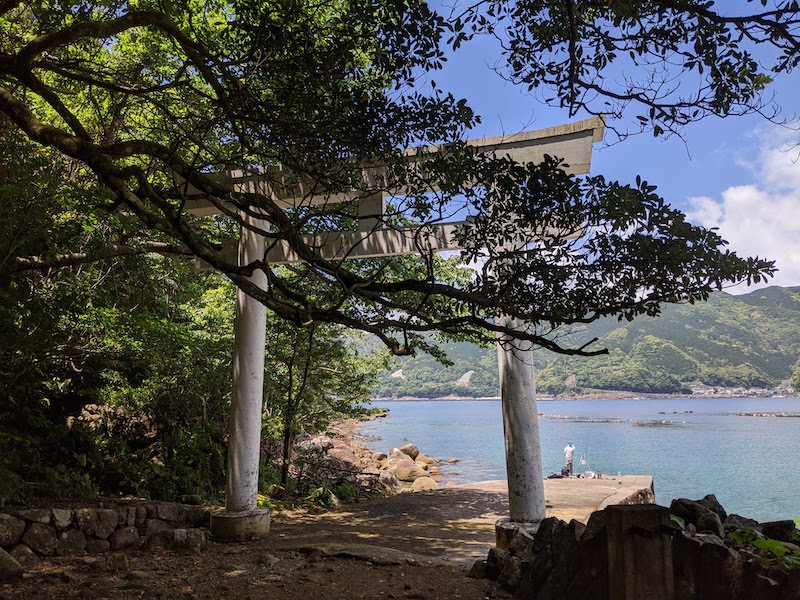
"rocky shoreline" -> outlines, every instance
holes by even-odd
[[[319,435],[301,435],[295,445],[295,451],[300,461],[316,461],[335,481],[356,484],[362,489],[385,495],[392,495],[403,492],[427,491],[454,486],[455,482],[447,480],[448,476],[458,475],[456,471],[445,471],[447,465],[452,465],[458,462],[454,457],[442,460],[424,454],[415,444],[411,443],[382,452],[374,452],[363,444],[363,437],[358,432],[364,421],[348,419],[336,422]],[[331,498],[329,504],[338,505],[338,498]],[[364,420],[370,420],[384,415],[379,415]]]
[[[600,400],[677,399],[706,399],[789,398],[797,397],[797,394],[790,394],[764,389],[757,389],[719,388],[707,393],[657,393],[622,391],[598,391],[579,393],[565,393],[554,395],[537,392],[536,401]],[[500,401],[500,396],[471,396],[447,395],[439,397],[418,397],[414,396],[380,397],[372,398],[373,402],[416,402],[439,401]]]

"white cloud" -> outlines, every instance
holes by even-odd
[[[757,256],[775,260],[779,271],[766,285],[800,286],[800,165],[797,148],[788,151],[785,136],[772,131],[761,135],[757,155],[744,165],[753,173],[754,182],[749,185],[729,187],[721,192],[719,199],[703,196],[689,198],[690,208],[687,212],[690,221],[709,227],[718,227],[721,236],[729,242],[731,249],[744,256]],[[743,285],[729,290],[738,294],[748,291]]]

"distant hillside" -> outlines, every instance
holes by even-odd
[[[555,394],[572,391],[610,390],[649,393],[680,393],[699,383],[714,387],[770,388],[791,377],[793,367],[800,357],[800,288],[771,287],[736,297],[723,292],[712,295],[708,302],[691,305],[668,305],[659,318],[640,317],[629,323],[606,319],[565,332],[564,340],[577,346],[595,337],[600,338],[596,346],[609,348],[609,355],[587,358],[567,357],[542,350],[536,352],[537,384],[539,391]],[[395,370],[384,377],[378,395],[385,397],[398,396],[436,397],[450,395],[473,396],[496,396],[499,392],[495,347],[483,348],[462,342],[443,346],[454,366],[445,367],[426,356],[399,359]]]

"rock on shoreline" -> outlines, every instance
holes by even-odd
[[[427,491],[455,485],[452,481],[444,482],[444,474],[440,467],[440,461],[421,452],[415,444],[406,444],[398,448],[391,448],[388,453],[371,451],[361,443],[357,431],[362,423],[354,418],[334,423],[324,434],[305,438],[296,443],[295,448],[300,454],[323,456],[324,467],[337,473],[345,480],[352,481],[360,486],[385,495],[392,495],[406,491]],[[457,459],[447,459],[446,463],[451,464]]]

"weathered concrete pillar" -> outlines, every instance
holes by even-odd
[[[533,352],[527,343],[499,338],[497,350],[503,418],[510,511],[510,521],[518,523],[540,523],[545,517],[545,503],[533,362]],[[520,321],[503,315],[499,321],[505,325],[521,329],[526,325]]]
[[[360,199],[358,203],[359,231],[373,231],[384,227],[384,221],[386,213],[386,198],[384,192],[378,192]]]
[[[263,537],[269,531],[269,509],[258,509],[257,502],[259,468],[265,351],[266,307],[241,290],[237,290],[234,336],[233,371],[233,390],[229,432],[225,510],[212,514],[211,531],[215,538],[226,541],[239,541]],[[239,264],[246,264],[264,257],[265,246],[264,237],[242,226],[239,247]],[[256,270],[250,280],[260,287],[265,289],[267,282],[266,274]],[[247,222],[259,226],[255,220],[248,216]]]
[[[671,527],[669,508],[651,504],[647,505],[614,505],[606,507],[609,587],[609,600],[673,600],[675,596],[673,573]]]

